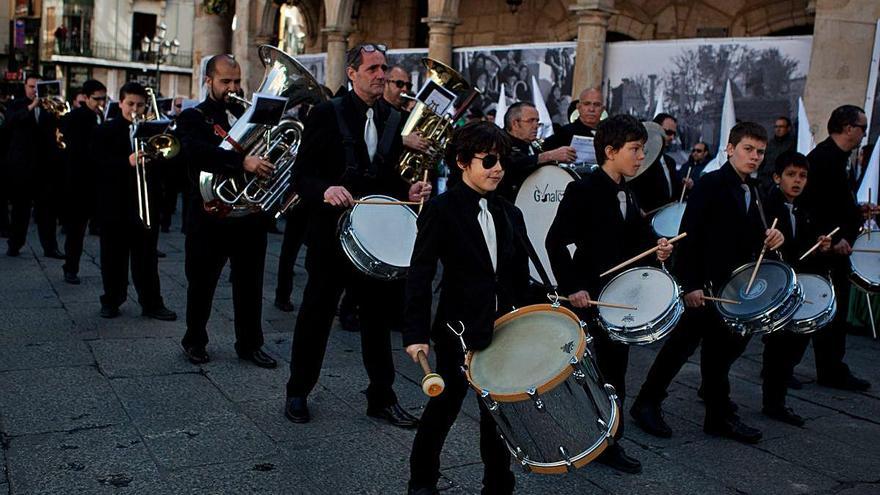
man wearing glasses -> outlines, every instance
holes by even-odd
[[[653,120],[662,127],[664,135],[663,150],[654,163],[647,165],[648,169],[634,179],[629,184],[643,212],[649,212],[678,199],[680,195],[682,184],[678,177],[675,161],[664,153],[677,135],[677,119],[668,113],[658,113]]]
[[[810,167],[810,180],[804,191],[805,200],[815,215],[815,224],[819,232],[829,232],[839,225],[840,233],[833,237],[831,255],[827,259],[836,293],[838,308],[848,308],[850,288],[848,277],[850,272],[849,256],[852,252],[852,245],[864,220],[867,207],[860,208],[849,187],[847,176],[847,166],[851,152],[857,148],[866,134],[867,120],[864,110],[853,105],[843,105],[833,111],[827,124],[828,138],[817,145],[808,155]],[[853,375],[843,360],[845,354],[847,325],[846,321],[848,311],[840,310],[832,323],[814,334],[813,338],[818,384],[843,390],[864,391],[870,387],[870,383]],[[878,193],[875,188],[871,202],[876,205]]]
[[[78,275],[87,223],[94,214],[97,197],[96,179],[93,167],[94,157],[89,151],[92,133],[103,121],[103,112],[107,97],[107,91],[104,84],[96,80],[88,80],[83,84],[82,93],[86,96],[83,104],[70,112],[61,122],[61,129],[67,145],[66,152],[66,175],[64,195],[65,208],[62,217],[66,232],[65,245],[65,262],[63,266],[64,281],[71,284],[81,284]]]
[[[687,161],[681,168],[679,172],[679,179],[685,188],[692,189],[695,180],[699,178],[709,161],[710,157],[707,143],[701,141],[694,144],[690,155]]]
[[[544,143],[544,150],[551,150],[564,146],[570,146],[572,141],[572,137],[576,135],[590,137],[594,136],[596,127],[601,119],[602,114],[605,108],[603,100],[603,94],[601,90],[597,88],[589,88],[582,91],[576,103],[576,107],[578,114],[578,119],[573,122],[562,127],[559,132],[548,138]]]
[[[343,253],[337,233],[338,221],[343,212],[354,205],[355,198],[373,194],[381,194],[417,202],[430,195],[431,185],[421,182],[411,185],[399,176],[398,163],[402,145],[400,134],[400,113],[383,100],[388,72],[384,45],[360,44],[348,51],[346,72],[353,89],[330,101],[317,105],[308,116],[294,170],[293,186],[311,211],[306,238],[307,252],[305,264],[309,276],[294,330],[285,414],[290,421],[301,424],[311,420],[306,398],[317,384],[336,307],[343,289],[352,290],[359,305],[363,361],[370,381],[366,393],[368,415],[402,428],[414,428],[419,421],[400,407],[393,389],[395,373],[391,350],[389,307],[398,306],[388,298],[400,297],[393,292],[393,284],[368,277],[357,271]]]
[[[413,100],[405,98],[404,95],[413,96],[411,78],[409,73],[402,66],[394,66],[389,70],[383,96],[384,100],[402,114],[401,119],[401,128],[406,121],[414,102]],[[403,146],[410,149],[421,152],[426,152],[430,144],[418,133],[411,133],[403,138]]]

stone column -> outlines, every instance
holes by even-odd
[[[327,46],[325,66],[325,85],[335,94],[338,89],[347,83],[346,66],[346,53],[348,49],[348,30],[335,27],[328,27],[323,30],[327,40]]]
[[[429,49],[428,56],[450,66],[452,65],[453,34],[456,26],[461,23],[458,16],[459,0],[428,0],[428,16],[421,20],[429,26]]]
[[[190,96],[194,98],[199,97],[202,80],[200,76],[200,64],[203,57],[210,56],[221,53],[226,53],[230,52],[231,24],[230,17],[206,13],[201,0],[194,0],[195,14],[193,37],[193,55],[192,62],[193,72],[190,91]]]
[[[602,88],[604,71],[605,41],[609,18],[615,13],[613,0],[578,0],[577,4],[569,8],[577,17],[578,32],[572,94],[572,98],[577,98],[582,90],[589,88]]]

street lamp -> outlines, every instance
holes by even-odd
[[[161,91],[161,78],[160,65],[177,56],[179,51],[180,43],[176,38],[170,41],[164,39],[167,32],[167,27],[164,22],[157,25],[155,36],[151,39],[146,36],[141,40],[141,49],[143,53],[150,54],[155,57],[156,67],[156,88],[157,98]]]

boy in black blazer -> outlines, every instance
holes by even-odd
[[[446,162],[457,164],[461,177],[447,192],[427,202],[418,220],[418,232],[407,278],[403,341],[407,354],[417,361],[418,352],[430,353],[429,339],[433,340],[436,357],[436,371],[445,379],[446,387],[442,394],[430,399],[420,421],[410,459],[409,494],[436,493],[442,447],[469,388],[461,369],[465,359],[458,338],[448,330],[446,324],[461,321],[465,328],[463,338],[469,350],[483,350],[492,342],[495,318],[521,304],[529,282],[528,256],[522,239],[527,239],[522,214],[515,206],[494,192],[504,175],[504,161],[510,152],[510,142],[504,132],[490,123],[476,122],[457,129],[447,149]],[[480,401],[480,449],[485,468],[484,493],[512,493],[514,485],[508,450],[497,432],[494,419]],[[438,261],[444,265],[436,318],[431,326],[432,285]]]
[[[662,261],[667,259],[673,247],[665,238],[657,240],[624,179],[634,176],[645,157],[644,144],[648,136],[644,127],[636,118],[626,115],[618,115],[600,122],[597,128],[594,144],[600,167],[587,176],[568,185],[545,242],[552,269],[559,283],[559,290],[567,296],[584,320],[591,297],[597,297],[603,286],[610,278],[601,279],[599,274],[656,243],[661,245],[656,257]],[[613,340],[597,326],[593,326],[593,335],[597,364],[604,378],[615,388],[622,407],[625,394],[625,375],[628,363],[629,346]],[[597,460],[616,469],[633,474],[642,471],[640,462],[626,454],[617,442],[610,445]],[[615,435],[615,440],[623,436],[622,421]],[[567,246],[572,244],[577,247],[572,257]]]

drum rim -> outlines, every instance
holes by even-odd
[[[797,275],[792,267],[782,262],[774,260],[764,260],[762,265],[778,265],[787,270],[791,275],[791,286],[786,292],[779,302],[771,306],[752,316],[746,317],[739,315],[735,315],[726,311],[723,305],[728,303],[715,302],[716,309],[725,320],[733,320],[739,323],[749,323],[759,320],[762,316],[776,312],[785,305],[797,290]],[[727,286],[737,275],[746,270],[754,267],[755,262],[751,262],[745,264],[734,270],[726,282],[721,288],[721,294]]]
[[[574,312],[564,307],[545,303],[530,305],[518,308],[499,317],[493,325],[493,337],[499,326],[524,315],[540,311],[559,312],[573,320],[582,331],[578,333],[578,347],[574,354],[579,361],[583,359],[586,351],[587,340],[583,328],[583,323]],[[468,351],[465,357],[465,377],[471,387],[480,395],[486,390],[490,398],[498,402],[519,402],[532,399],[528,392],[520,392],[509,394],[499,394],[493,393],[489,390],[479,386],[473,379],[471,373],[471,365],[473,358],[478,351]],[[555,388],[568,378],[575,370],[570,364],[562,369],[559,373],[535,388],[535,394],[540,395]]]
[[[683,311],[683,304],[681,300],[681,288],[673,276],[664,269],[651,266],[640,266],[628,269],[618,274],[606,283],[599,295],[599,300],[602,300],[602,296],[607,288],[618,279],[631,272],[643,270],[650,270],[659,272],[669,277],[673,284],[673,295],[666,308],[662,313],[657,321],[662,321],[671,315],[674,321],[678,306],[681,306]],[[648,344],[659,340],[670,332],[667,330],[658,337],[649,340],[640,338],[636,339],[624,338],[616,332],[612,331],[611,328],[629,328],[636,331],[655,327],[655,323],[649,322],[642,325],[630,327],[622,327],[611,323],[602,316],[602,308],[600,307],[597,312],[597,319],[599,324],[609,335],[613,339],[624,343],[635,344]]]
[[[810,318],[805,318],[797,321],[793,316],[789,323],[786,325],[785,329],[794,333],[804,335],[813,333],[827,326],[833,319],[836,315],[837,310],[836,291],[830,280],[821,275],[813,273],[803,273],[798,275],[801,280],[811,277],[817,277],[824,281],[831,289],[831,304],[822,311]],[[806,299],[806,293],[804,290],[804,296]]]
[[[406,273],[409,267],[396,265],[382,261],[377,259],[379,266],[391,267],[393,270],[384,270],[382,274],[378,273],[370,267],[366,267],[359,261],[355,261],[356,257],[347,242],[341,242],[344,251],[351,262],[363,273],[379,280],[394,280],[402,278]],[[361,252],[371,257],[375,258],[365,247],[362,242],[358,239],[352,223],[350,220],[354,211],[362,204],[355,204],[353,207],[346,210],[340,218],[340,226],[349,225],[340,231],[340,236],[351,241],[357,248]],[[361,200],[379,199],[390,201],[398,201],[394,197],[376,194],[362,197]],[[411,216],[417,219],[417,215],[411,208],[401,205]]]
[[[859,271],[853,261],[854,253],[850,255],[849,260],[850,268],[851,272],[849,277],[851,281],[866,291],[874,293],[880,291],[880,281],[874,282]],[[858,235],[853,243],[854,248],[856,244],[861,238],[868,236],[868,232],[863,232],[862,234]],[[869,232],[873,235],[880,235],[880,230],[876,229],[873,229]]]
[[[678,205],[681,205],[683,209],[682,212],[682,218],[684,213],[684,209],[687,205],[686,201],[679,202],[675,201],[676,202],[671,202],[661,207],[652,215],[651,220],[651,228],[656,234],[661,235],[661,234],[656,227],[656,221],[660,214],[665,211],[670,209]],[[681,227],[681,219],[679,225],[679,232]],[[677,231],[676,235],[679,233]]]

